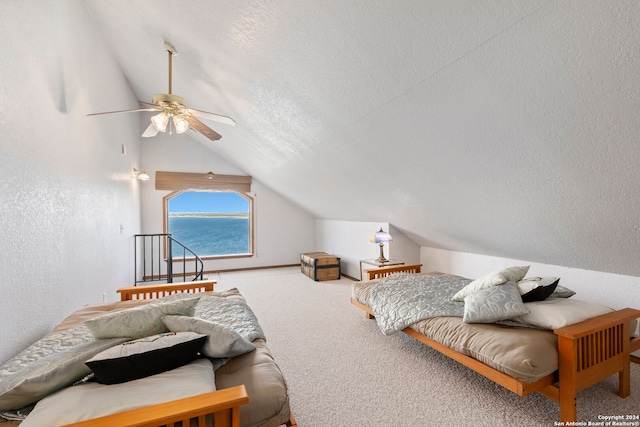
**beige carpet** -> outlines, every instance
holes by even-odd
[[[403,334],[384,336],[378,329],[374,320],[366,320],[363,313],[349,303],[351,281],[347,279],[316,283],[300,273],[298,268],[279,268],[246,272],[232,272],[209,276],[219,280],[218,289],[236,287],[245,295],[263,327],[269,345],[288,382],[293,412],[301,427],[358,426],[553,426],[558,417],[558,404],[538,395],[520,397]],[[586,423],[599,421],[599,416],[640,415],[640,365],[632,364],[632,395],[624,400],[617,396],[617,375],[583,391],[578,395],[578,419]]]

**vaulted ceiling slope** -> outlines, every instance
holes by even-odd
[[[596,1],[356,0],[324,1],[120,0],[85,2],[139,99],[149,101],[154,94],[166,91],[166,56],[162,41],[171,41],[179,51],[173,62],[173,92],[186,98],[191,107],[228,115],[235,119],[238,126],[212,125],[224,137],[215,143],[193,134],[201,143],[321,219],[390,222],[421,245],[636,276],[640,276],[640,6],[636,0]],[[138,107],[111,104],[105,98],[104,110]]]

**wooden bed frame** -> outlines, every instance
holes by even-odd
[[[240,406],[248,403],[249,399],[244,385],[233,387],[195,396],[146,407],[72,424],[64,427],[104,427],[108,426],[129,427],[142,427],[177,426],[179,422],[183,426],[189,426],[192,420],[196,421],[198,427],[205,427],[205,417],[210,414],[213,418],[213,427],[240,427]],[[121,301],[132,300],[153,299],[177,293],[195,293],[214,290],[216,281],[196,281],[157,285],[140,286],[117,289],[121,297]],[[292,412],[286,426],[291,427],[298,427]]]
[[[630,361],[639,363],[640,359],[629,353],[640,350],[640,337],[631,335],[630,323],[633,319],[640,318],[640,310],[626,308],[559,329],[553,331],[558,337],[559,370],[533,383],[526,383],[509,376],[475,359],[457,352],[407,327],[403,332],[513,392],[521,397],[536,392],[558,403],[560,407],[560,421],[564,422],[577,421],[576,406],[576,396],[578,392],[616,373],[619,375],[619,396],[624,398],[630,396]],[[410,272],[414,272],[416,265],[386,267],[367,271],[367,277],[384,277],[390,274],[407,271],[402,268],[407,266]],[[352,298],[351,303],[364,311],[369,319],[375,317],[372,309]],[[442,274],[437,271],[426,274]]]
[[[396,273],[400,272],[411,273],[420,273],[421,271],[422,264],[405,264],[399,265],[387,266],[374,269],[365,270],[366,280],[370,280],[379,279],[390,275]]]
[[[147,285],[123,288],[117,289],[116,292],[120,294],[121,301],[155,299],[177,293],[196,293],[209,291],[213,291],[217,282],[214,280],[209,280],[205,281],[196,281],[154,285]]]

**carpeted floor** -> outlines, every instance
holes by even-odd
[[[293,413],[301,427],[364,426],[553,426],[558,417],[558,404],[538,395],[520,397],[401,333],[386,337],[378,330],[375,320],[366,320],[363,312],[350,304],[350,288],[352,281],[344,278],[336,281],[315,282],[300,273],[299,268],[277,268],[247,272],[220,273],[209,277],[218,280],[217,290],[237,287],[246,298],[257,316],[267,337],[268,344],[289,385]],[[586,423],[602,421],[598,416],[625,415],[640,416],[640,365],[632,364],[632,395],[624,400],[617,396],[617,375],[578,393],[578,419]]]

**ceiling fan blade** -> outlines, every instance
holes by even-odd
[[[234,126],[236,123],[232,118],[225,116],[213,113],[203,111],[189,108],[190,113],[194,116],[201,118],[210,120],[226,124]]]
[[[157,135],[159,131],[158,130],[153,124],[150,124],[141,136],[144,137],[153,137]]]
[[[221,135],[216,132],[208,127],[193,116],[185,116],[185,119],[189,122],[190,128],[200,133],[211,140],[214,141],[221,139]]]
[[[101,115],[105,114],[122,113],[132,112],[151,111],[157,111],[157,108],[142,108],[144,109],[139,109],[123,110],[104,112],[87,114],[87,116]]]
[[[140,104],[147,105],[155,107],[154,109],[156,110],[160,109],[156,106],[156,104],[143,101],[138,101]]]

